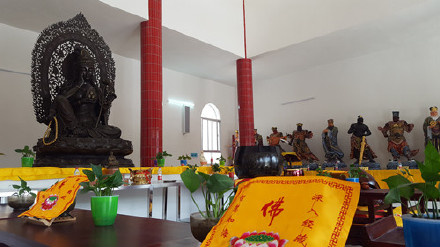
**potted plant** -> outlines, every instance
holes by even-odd
[[[322,169],[318,167],[316,170],[317,173],[316,176],[321,176],[332,177],[330,173],[331,172],[325,171],[327,170],[322,170]]]
[[[22,163],[22,167],[32,167],[35,156],[35,154],[27,145],[22,149],[15,149],[15,152],[23,154],[21,159]]]
[[[196,206],[197,206],[198,212],[191,214],[190,219],[191,230],[194,237],[201,242],[203,241],[210,230],[216,224],[228,207],[232,200],[234,195],[234,181],[226,175],[215,173],[211,175],[200,172],[196,172],[195,169],[187,169],[180,175],[185,187],[191,192],[191,198]],[[204,206],[203,211],[199,206],[193,195],[193,193],[200,189],[204,199]],[[224,195],[229,192],[227,200],[223,200]]]
[[[172,155],[167,153],[167,151],[162,151],[164,152],[158,152],[156,155],[157,166],[162,167],[164,166],[165,162],[165,157],[169,156],[171,157]]]
[[[178,160],[180,160],[181,166],[185,166],[187,165],[187,161],[192,159],[191,158],[191,157],[186,154],[184,155],[182,155],[178,157]]]
[[[30,206],[34,203],[36,196],[36,194],[32,192],[26,181],[19,177],[20,181],[21,181],[20,185],[12,185],[14,189],[18,191],[13,194],[12,195],[7,197],[8,201],[8,205],[13,208],[14,208],[14,211],[21,211],[28,210]]]
[[[117,214],[118,202],[118,195],[113,195],[113,189],[123,185],[122,173],[118,170],[111,175],[104,175],[102,169],[101,165],[95,165],[91,164],[92,170],[83,169],[82,172],[88,177],[89,181],[87,182],[82,182],[79,184],[83,187],[81,191],[83,193],[90,191],[93,191],[96,195],[91,197],[91,207],[92,215],[95,225],[102,226],[113,225]]]
[[[425,159],[423,163],[417,162],[424,183],[413,183],[403,175],[399,174],[395,175],[383,180],[387,183],[390,189],[385,198],[385,203],[402,203],[401,198],[406,199],[409,204],[410,214],[402,216],[405,242],[407,246],[437,246],[440,241],[440,209],[437,204],[440,197],[440,193],[438,183],[440,180],[440,155],[433,145],[429,142],[425,148]],[[411,201],[416,191],[421,193],[420,199]],[[407,171],[401,171],[405,175],[412,176]],[[430,209],[426,213],[424,209]]]
[[[348,178],[346,178],[347,181],[356,182],[358,183],[361,176],[365,176],[362,172],[362,170],[358,167],[357,167],[353,164],[351,164],[348,170]]]
[[[220,166],[224,166],[226,162],[226,160],[222,155],[218,158],[216,159],[219,160],[219,164]]]

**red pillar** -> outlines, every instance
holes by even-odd
[[[149,16],[149,20],[141,23],[141,138],[140,142],[141,148],[141,166],[153,166],[155,157],[157,152],[162,151],[162,39],[161,4],[161,0],[148,0]]]
[[[238,59],[236,63],[237,67],[237,86],[239,122],[239,130],[240,146],[255,146],[255,141],[253,132],[254,126],[253,101],[252,71],[252,63],[251,59],[243,58],[245,59]]]

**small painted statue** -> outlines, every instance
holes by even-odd
[[[325,155],[327,162],[331,162],[336,163],[337,161],[342,162],[342,158],[344,157],[344,153],[342,151],[338,146],[337,138],[338,132],[338,128],[334,125],[334,121],[333,119],[329,119],[327,128],[323,130],[322,135],[322,142],[325,153]]]
[[[351,148],[350,159],[356,159],[356,163],[360,163],[359,162],[361,151],[361,147],[364,146],[363,153],[363,158],[368,159],[371,163],[375,163],[374,158],[378,158],[367,143],[366,138],[363,143],[364,137],[371,135],[371,131],[369,130],[368,126],[363,123],[364,120],[362,116],[358,116],[357,123],[353,123],[348,131],[348,134],[352,134],[351,139]]]
[[[434,146],[438,151],[440,147],[440,118],[438,114],[438,108],[435,106],[429,108],[430,110],[430,116],[426,118],[423,124],[424,135],[425,139],[425,146],[427,145],[428,141],[431,141]]]
[[[272,127],[272,132],[269,137],[268,135],[266,138],[269,145],[270,146],[280,146],[280,141],[283,136],[282,132],[278,132],[277,127]]]
[[[255,147],[256,146],[263,146],[263,139],[261,135],[257,133],[257,129],[254,129]]]
[[[419,149],[411,151],[406,140],[404,136],[404,132],[411,132],[415,124],[409,124],[403,120],[399,120],[399,111],[392,111],[393,120],[386,123],[384,127],[377,127],[381,131],[385,138],[388,138],[388,150],[392,155],[394,160],[397,161],[400,157],[402,155],[406,157],[409,160],[419,152]]]
[[[305,130],[302,129],[302,123],[298,123],[297,126],[297,130],[292,132],[292,136],[291,143],[293,147],[293,150],[297,155],[300,160],[306,160],[310,162],[316,161],[320,160],[312,153],[307,144],[305,141],[306,139],[310,139],[313,137],[313,133],[311,131]]]

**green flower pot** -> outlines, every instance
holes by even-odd
[[[22,163],[22,167],[31,167],[33,166],[34,158],[32,157],[22,157],[21,159]]]
[[[118,201],[118,195],[113,196],[91,196],[91,205],[92,217],[94,222],[96,226],[106,226],[113,225],[115,221],[117,215]]]
[[[165,159],[158,159],[157,162],[157,166],[160,167],[164,167],[165,161]]]

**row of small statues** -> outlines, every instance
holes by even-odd
[[[411,132],[415,124],[408,124],[405,120],[400,120],[398,111],[392,111],[393,120],[388,122],[382,127],[378,127],[378,130],[382,132],[383,136],[388,139],[388,150],[392,155],[394,161],[398,161],[403,155],[410,161],[420,150],[411,150],[404,136],[404,132]],[[286,142],[293,147],[293,152],[295,152],[299,160],[304,160],[311,163],[319,160],[311,151],[305,140],[313,137],[313,133],[302,128],[303,124],[298,122],[297,129],[291,135],[283,136],[282,132],[278,132],[277,127],[272,127],[272,133],[267,137],[267,141],[270,146],[280,146],[281,150],[280,141]],[[358,116],[356,123],[351,124],[348,134],[352,134],[351,139],[351,146],[350,159],[356,159],[356,163],[361,163],[363,159],[375,164],[374,158],[378,158],[377,157],[367,142],[365,137],[371,135],[371,133],[362,116]],[[334,120],[329,118],[327,128],[322,131],[322,142],[326,160],[329,163],[337,163],[341,162],[344,155],[337,142],[338,129],[334,124]],[[440,120],[437,107],[430,107],[430,116],[425,119],[423,126],[425,141],[425,146],[430,140],[439,151],[440,146]],[[254,128],[255,145],[263,145],[263,138]],[[286,140],[290,137],[290,141]]]

